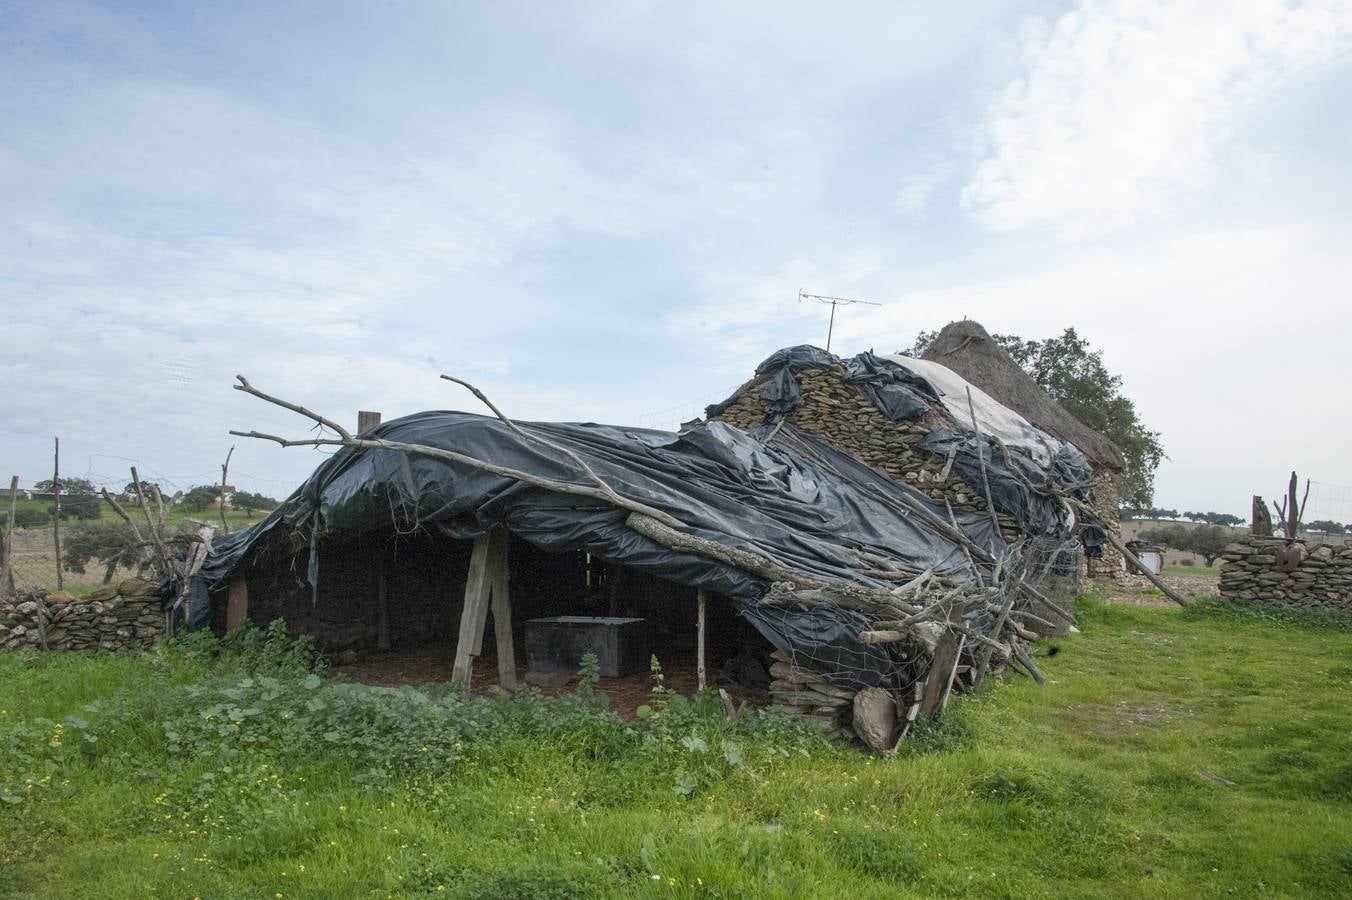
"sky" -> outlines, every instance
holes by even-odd
[[[291,491],[321,459],[321,452],[229,437],[230,428],[305,436],[307,422],[231,389],[234,377],[355,426],[356,411],[482,410],[445,372],[473,381],[512,417],[671,428],[732,391],[775,348],[826,341],[828,308],[796,299],[799,290],[877,301],[839,310],[831,350],[894,352],[953,319],[973,317],[992,331],[1043,339],[1072,325],[1099,350],[1169,454],[1155,482],[1158,505],[1246,514],[1251,493],[1277,494],[1292,469],[1315,481],[1312,516],[1352,520],[1352,417],[1345,414],[1352,375],[1352,177],[1352,3],[1347,0],[821,3],[132,3],[0,2],[0,469],[28,484],[51,475],[53,435],[61,438],[63,474],[121,486],[130,465],[172,487],[214,481],[232,444],[231,483],[277,496]]]

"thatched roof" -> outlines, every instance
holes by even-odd
[[[1123,454],[1113,441],[1083,424],[1059,404],[999,346],[979,323],[968,319],[948,324],[925,350],[921,358],[947,367],[1026,419],[1036,427],[1075,446],[1094,467],[1119,472],[1125,467]]]

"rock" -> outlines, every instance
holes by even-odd
[[[853,730],[865,745],[878,752],[889,752],[894,745],[898,717],[896,704],[889,692],[881,688],[872,687],[856,692],[853,702]]]
[[[118,586],[114,585],[110,585],[98,589],[87,594],[85,598],[86,601],[108,601],[117,597],[119,592]]]
[[[146,580],[134,577],[125,579],[118,584],[116,589],[116,593],[124,597],[141,596],[151,592],[155,586],[150,582]]]
[[[64,604],[77,602],[78,599],[71,593],[63,591],[49,593],[46,597],[47,604]]]

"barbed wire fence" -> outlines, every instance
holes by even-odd
[[[201,492],[190,498],[193,488],[207,487],[219,495],[220,471],[172,475],[144,466],[140,474],[146,499],[145,508],[131,487],[131,473],[116,474],[114,457],[91,457],[83,473],[61,475],[61,520],[55,520],[55,500],[47,479],[18,479],[14,528],[0,547],[0,563],[5,565],[0,580],[0,595],[14,596],[40,590],[84,595],[135,577],[149,576],[157,553],[151,533],[162,533],[170,553],[197,530],[197,523],[210,522],[222,531],[220,502],[202,502]],[[229,497],[242,495],[283,500],[297,483],[231,471]],[[229,531],[248,526],[265,516],[266,503],[244,508],[225,503]],[[0,532],[4,532],[10,509],[9,484],[0,484]],[[165,505],[163,529],[159,527],[161,512],[149,486],[154,485]],[[131,519],[126,523],[102,496],[105,491]]]
[[[1309,479],[1308,483],[1310,491],[1301,519],[1303,529],[1308,529],[1313,525],[1326,527],[1330,523],[1341,526],[1352,533],[1352,486],[1337,485]],[[1343,534],[1334,528],[1332,533]]]

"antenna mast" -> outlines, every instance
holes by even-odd
[[[800,288],[798,296],[799,301],[810,300],[831,305],[831,311],[828,329],[828,336],[825,349],[829,352],[832,338],[835,312],[837,305],[846,305],[859,304],[879,307],[883,304],[864,300],[806,293]]]

